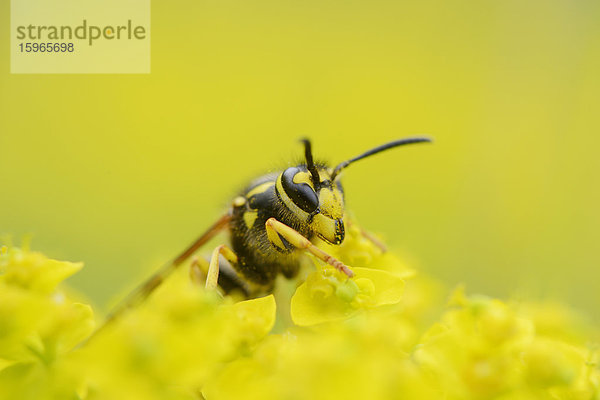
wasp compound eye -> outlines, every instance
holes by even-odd
[[[290,167],[283,172],[281,179],[282,186],[288,196],[299,208],[308,213],[312,213],[317,210],[319,204],[319,200],[317,195],[311,186],[307,183],[301,181],[295,183],[294,178],[298,174],[303,172],[302,170],[296,167]]]

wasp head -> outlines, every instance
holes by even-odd
[[[407,144],[425,142],[430,142],[430,138],[420,137],[415,137],[390,142],[372,149],[358,156],[340,163],[333,170],[324,165],[318,165],[314,163],[312,153],[310,140],[304,139],[306,164],[288,168],[277,179],[276,188],[278,195],[291,213],[304,224],[308,226],[310,231],[329,243],[337,245],[342,243],[345,235],[343,219],[344,213],[344,202],[343,191],[339,180],[340,172],[349,165],[354,162],[385,150]]]

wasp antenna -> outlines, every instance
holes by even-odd
[[[320,183],[320,177],[318,171],[314,163],[312,153],[311,143],[309,139],[305,138],[301,140],[305,147],[305,157],[308,171],[309,171],[312,177],[315,187]]]
[[[337,165],[334,170],[331,176],[331,180],[333,181],[341,171],[349,165],[354,162],[378,153],[392,148],[404,145],[417,143],[428,142],[432,142],[432,139],[427,137],[411,137],[409,138],[401,139],[390,142],[379,146],[369,150],[362,154],[351,159],[345,161]]]

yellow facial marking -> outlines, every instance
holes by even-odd
[[[234,207],[241,207],[246,204],[246,199],[243,197],[239,196],[234,199],[232,204],[233,204]]]
[[[331,218],[336,219],[342,218],[344,210],[341,192],[336,188],[331,189],[329,188],[322,188],[319,193],[320,207],[321,212]]]
[[[338,237],[338,230],[336,230],[336,220],[330,218],[322,214],[317,214],[313,219],[311,226],[317,234],[320,237],[333,244],[339,244],[341,241],[337,241]]]
[[[293,178],[293,182],[297,184],[304,183],[309,185],[314,191],[314,187],[312,181],[311,176],[309,172],[298,172]]]
[[[326,169],[318,169],[321,183],[323,183],[326,181],[331,180],[331,174],[332,170],[330,168]]]
[[[249,191],[246,195],[247,198],[249,198],[256,194],[262,193],[264,192],[274,185],[274,182],[270,181],[271,182],[266,182],[257,186]]]
[[[252,228],[256,220],[257,216],[257,211],[247,211],[243,214],[243,218],[246,225],[248,229]]]

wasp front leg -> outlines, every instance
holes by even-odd
[[[279,249],[283,250],[287,249],[282,240],[282,238],[298,249],[306,250],[319,259],[334,267],[345,274],[349,277],[353,277],[354,275],[350,268],[329,254],[317,247],[311,242],[297,231],[274,218],[269,218],[265,223],[267,235],[270,242]]]

